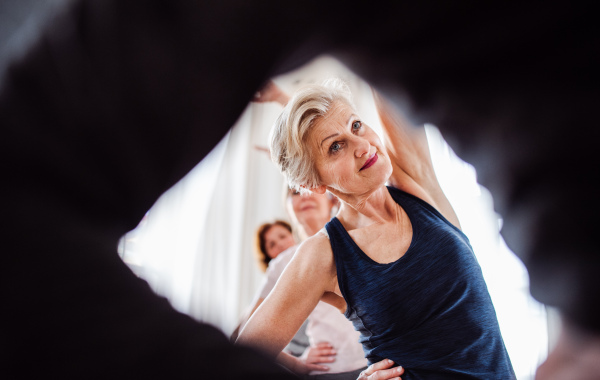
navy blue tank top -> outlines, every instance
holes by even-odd
[[[388,358],[405,368],[403,380],[424,379],[514,379],[515,375],[501,335],[495,311],[480,268],[467,237],[428,203],[403,191],[389,187],[390,195],[406,212],[412,224],[413,236],[407,252],[394,263],[380,264],[371,259],[357,246],[338,219],[334,217],[326,226],[335,259],[340,290],[347,303],[346,316],[361,334],[360,340],[370,364]]]

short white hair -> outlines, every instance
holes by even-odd
[[[270,133],[270,152],[272,161],[276,164],[287,180],[290,188],[303,194],[308,190],[320,186],[320,179],[314,165],[314,160],[306,144],[308,133],[317,120],[326,115],[334,102],[340,101],[355,109],[350,91],[346,83],[335,77],[320,84],[309,84],[296,91],[278,118]]]

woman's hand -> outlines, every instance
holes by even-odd
[[[394,364],[393,360],[385,359],[381,361],[373,364],[363,371],[362,371],[357,380],[401,380],[400,375],[404,374],[404,370],[402,366],[391,368]]]
[[[296,357],[291,355],[286,352],[281,352],[277,357],[277,361],[282,365],[287,368],[291,371],[299,375],[304,375],[308,374],[312,371],[328,371],[330,368],[317,362],[309,363],[301,357]],[[308,351],[308,349],[304,352]]]
[[[310,364],[329,363],[334,362],[336,358],[336,352],[333,346],[328,342],[321,342],[314,346],[308,346],[300,358],[305,364],[310,365]],[[324,366],[327,370],[330,368]]]
[[[290,98],[287,94],[280,89],[272,80],[269,80],[260,90],[256,92],[252,100],[254,102],[260,103],[271,102],[275,102],[279,103],[283,106],[286,105]]]

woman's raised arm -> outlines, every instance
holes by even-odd
[[[460,224],[457,216],[439,184],[434,170],[424,127],[415,127],[397,110],[379,94],[373,89],[373,96],[383,129],[386,149],[393,167],[393,172],[389,180],[390,185],[425,200],[437,209],[447,219],[459,229]]]

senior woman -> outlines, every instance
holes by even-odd
[[[311,85],[297,92],[284,109],[272,132],[271,155],[295,190],[319,193],[330,191],[341,201],[339,212],[321,232],[306,240],[300,247],[273,290],[244,328],[238,342],[255,346],[273,356],[277,356],[317,303],[322,300],[338,308],[360,332],[364,351],[370,363],[380,363],[387,358],[404,368],[403,379],[510,379],[515,377],[499,328],[494,308],[481,271],[467,237],[461,232],[458,218],[436,179],[423,129],[413,128],[381,98],[374,94],[386,139],[385,147],[376,133],[359,118],[345,86],[335,82],[325,85]]]

